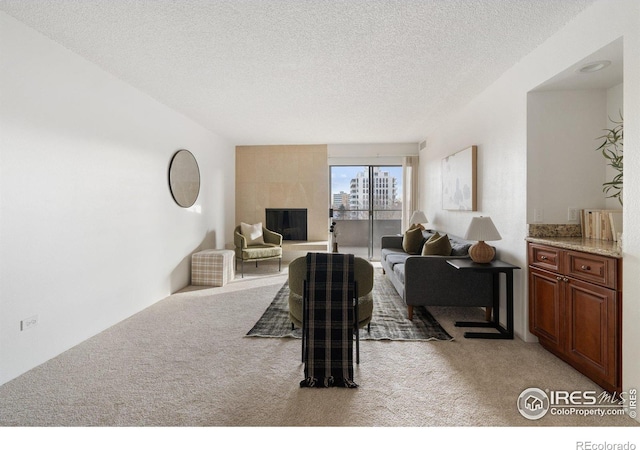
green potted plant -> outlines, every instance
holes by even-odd
[[[603,139],[602,144],[595,150],[601,151],[610,166],[618,172],[611,181],[603,183],[603,192],[607,194],[607,198],[617,198],[620,204],[623,204],[622,196],[623,184],[623,119],[621,113],[619,121],[610,120],[615,126],[609,129],[605,129],[606,134],[596,139]]]

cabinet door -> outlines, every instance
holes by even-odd
[[[550,346],[562,350],[562,336],[563,330],[562,316],[563,312],[562,308],[563,284],[562,279],[559,275],[534,268],[530,268],[529,293],[529,301],[530,331],[540,339],[548,348]]]
[[[577,364],[585,375],[598,379],[615,386],[617,382],[618,373],[616,364],[617,338],[616,320],[617,298],[616,291],[570,278],[566,285],[565,315],[566,325],[566,344],[565,351],[569,358]]]

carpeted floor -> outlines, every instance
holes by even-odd
[[[601,391],[597,385],[537,345],[520,341],[472,340],[462,337],[463,329],[453,328],[453,321],[482,318],[481,309],[432,308],[433,315],[456,340],[448,341],[367,341],[361,343],[361,363],[354,368],[359,389],[300,389],[304,369],[299,359],[300,341],[296,339],[251,339],[244,336],[269,305],[287,277],[285,272],[279,275],[247,276],[220,288],[190,288],[169,297],[0,387],[0,426],[194,427],[207,426],[319,426],[394,427],[507,426],[511,427],[568,426],[584,427],[635,426],[639,424],[627,417],[604,416],[550,415],[536,421],[525,419],[516,409],[517,398],[525,388]]]

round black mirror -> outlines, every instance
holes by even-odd
[[[200,178],[199,167],[193,154],[187,150],[179,150],[173,156],[170,163],[169,174],[169,184],[172,195],[177,204],[186,208],[191,207],[195,202],[198,196],[200,187]]]

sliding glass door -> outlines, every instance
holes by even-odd
[[[402,205],[402,166],[374,166],[331,166],[331,202],[333,214],[332,220],[336,222],[337,238],[340,252],[348,253],[374,260],[379,260],[381,237],[385,235],[401,233]]]

